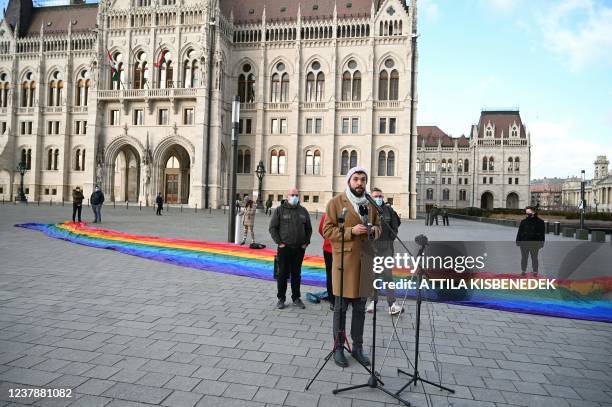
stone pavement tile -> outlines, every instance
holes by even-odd
[[[287,391],[266,388],[260,387],[252,400],[267,403],[272,403],[282,405],[287,397],[288,393]]]
[[[485,383],[485,384],[488,389],[499,390],[514,392],[516,391],[516,389],[512,381],[508,380],[507,380],[485,378],[483,379]]]
[[[338,395],[320,395],[319,402],[318,406],[323,407],[351,407],[352,399],[343,397]]]
[[[46,357],[84,363],[88,362],[97,357],[101,355],[101,353],[92,352],[88,351],[63,348],[59,348],[45,354]]]
[[[545,375],[551,384],[559,386],[566,386],[571,387],[575,390],[578,388],[594,390],[598,391],[601,390],[610,391],[612,386],[612,385],[604,381],[588,378],[579,378],[575,377],[552,374],[553,375]]]
[[[165,373],[175,375],[189,376],[197,370],[198,366],[194,365],[179,363],[162,361],[152,360],[140,367],[141,371],[142,370],[154,372]]]
[[[149,361],[148,359],[128,356],[124,356],[122,360],[113,365],[115,367],[122,369],[137,369]]]
[[[528,394],[532,394],[548,396],[548,392],[538,383],[515,381],[513,383],[517,389],[519,393]]]
[[[54,380],[46,385],[46,387],[51,388],[55,388],[74,389],[87,381],[91,379],[89,378],[80,376],[66,375],[62,375],[62,376]]]
[[[198,401],[204,397],[202,394],[192,393],[180,391],[174,391],[171,395],[166,398],[162,403],[163,406],[176,407],[191,407],[195,406]]]
[[[69,405],[72,407],[103,407],[108,405],[112,400],[111,398],[101,397],[97,396],[85,395],[76,400],[73,404]]]
[[[246,400],[252,400],[254,396],[258,390],[257,386],[244,385],[244,384],[231,383],[227,388],[223,394],[225,397],[241,399]]]
[[[259,402],[235,399],[222,398],[208,395],[206,396],[196,404],[196,407],[221,407],[219,406],[228,407],[262,407],[267,406],[263,403]]]
[[[497,390],[477,388],[470,388],[474,400],[481,401],[485,401],[499,403],[503,403],[506,401],[501,392]]]
[[[24,368],[29,368],[34,366],[48,359],[40,356],[25,356],[23,357],[8,363],[9,366]]]
[[[601,390],[597,390],[578,388],[573,389],[580,395],[583,400],[598,402],[602,403],[607,402],[612,402],[612,392],[606,392]]]
[[[231,384],[219,381],[209,380],[203,379],[196,387],[192,389],[193,392],[198,393],[215,396],[221,396],[229,386]]]
[[[78,399],[74,396],[71,398],[44,398],[40,399],[34,403],[35,406],[40,407],[65,407],[70,405]],[[83,397],[85,396],[80,396]]]
[[[542,383],[549,383],[549,381],[545,375],[541,373],[530,372],[524,371],[516,371],[517,375],[521,378],[521,380],[525,382]]]
[[[520,380],[520,378],[517,374],[517,373],[512,370],[499,369],[495,369],[491,368],[492,369],[489,369],[490,376],[495,379],[506,380]]]
[[[280,377],[278,382],[274,388],[288,390],[294,390],[298,389],[299,390],[304,389],[307,384],[309,380],[304,378],[286,377]]]
[[[97,365],[112,366],[119,362],[119,361],[123,360],[124,357],[116,354],[112,354],[106,353],[94,359],[93,359],[88,363],[91,363]]]
[[[0,374],[0,382],[9,382],[27,385],[38,386],[43,386],[60,377],[62,374],[41,371],[33,369],[16,368],[12,368]]]
[[[289,406],[302,407],[317,407],[320,395],[314,394],[305,393],[298,391],[289,391],[289,392],[285,401],[285,405]]]
[[[234,383],[268,387],[273,388],[278,381],[280,377],[271,375],[241,371],[233,370],[227,370],[220,378],[221,381],[229,382]]]
[[[197,378],[188,377],[180,376],[175,376],[168,382],[163,386],[166,388],[182,391],[189,392],[193,390],[193,388],[197,386],[202,380]]]
[[[215,380],[219,379],[226,371],[226,369],[222,369],[211,367],[206,366],[203,366],[190,376],[197,378]]]
[[[454,377],[457,384],[462,385],[473,387],[479,387],[483,388],[486,387],[482,377],[478,377],[458,374],[454,374]]]
[[[65,374],[74,375],[78,376],[81,375],[95,367],[95,365],[87,363],[73,362],[69,364],[58,369],[57,372]]]
[[[246,360],[237,359],[223,358],[217,363],[215,367],[220,368],[230,369],[243,371],[257,373],[266,373],[271,368],[272,364],[265,362],[250,361]]]
[[[121,369],[115,367],[109,366],[99,365],[101,366],[96,366],[88,371],[83,373],[83,377],[84,376],[101,379],[107,379],[115,374],[121,370]]]
[[[161,387],[175,376],[171,374],[160,373],[156,372],[149,372],[139,379],[136,383],[140,385],[156,387]]]
[[[298,368],[297,366],[293,366],[285,364],[276,364],[276,363],[272,365],[270,369],[267,373],[272,375],[281,376],[294,376]]]
[[[612,407],[612,404],[602,403],[596,403],[596,402],[580,400],[569,399],[567,400],[571,407]]]
[[[172,393],[172,390],[162,389],[155,387],[122,383],[117,383],[102,394],[103,396],[110,397],[114,399],[118,399],[144,403],[159,404]]]
[[[93,395],[100,395],[115,384],[115,382],[106,380],[95,379],[91,379],[86,382],[82,384],[75,389],[74,388],[75,393],[79,393]]]
[[[547,384],[542,385],[550,395],[554,397],[558,397],[566,399],[581,399],[580,395],[574,391],[571,387],[563,386],[558,386]]]
[[[127,369],[122,369],[108,379],[119,382],[136,383],[140,379],[148,373],[134,369],[129,369],[125,368]]]

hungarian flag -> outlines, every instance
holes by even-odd
[[[111,75],[112,81],[120,80],[119,79],[119,73],[117,64],[113,59],[111,54],[109,50],[107,48],[108,62],[111,69]]]
[[[159,68],[165,61],[166,63],[166,56],[169,51],[166,49],[165,49],[161,51],[160,56],[157,62],[153,64],[157,68]]]

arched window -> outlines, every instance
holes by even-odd
[[[247,174],[251,172],[251,154],[249,149],[246,149],[244,152],[244,160],[243,173]]]
[[[169,59],[169,52],[166,52],[164,58],[164,59],[159,68],[159,82],[158,84],[159,88],[173,88],[173,61]]]
[[[389,151],[387,155],[387,176],[395,176],[394,166],[395,164],[395,155],[393,151]]]
[[[271,86],[270,101],[273,102],[279,102],[280,100],[280,76],[277,72],[272,75],[271,82]]]
[[[314,99],[314,89],[315,77],[314,73],[311,72],[307,74],[306,81],[306,92],[305,99],[308,103],[308,101],[313,101]]]
[[[10,87],[10,83],[8,75],[6,73],[2,73],[1,75],[0,73],[0,107],[7,107],[8,105],[8,95]]]
[[[341,91],[342,95],[341,94],[342,101],[346,101],[351,100],[351,75],[349,71],[345,71],[342,78],[342,87]]]
[[[378,176],[385,176],[386,174],[386,163],[387,159],[385,151],[381,151],[379,152],[378,163]]]
[[[237,168],[236,172],[238,173],[242,173],[243,172],[244,160],[244,154],[242,150],[240,148],[237,153]]]
[[[85,69],[78,74],[76,82],[75,97],[75,106],[87,106],[88,102],[88,95],[90,84],[89,73]]]
[[[446,172],[446,159],[442,159],[441,162],[441,170],[442,172]]]
[[[281,102],[287,102],[289,98],[289,77],[288,73],[284,73],[281,78]]]
[[[419,172],[420,172],[421,168],[420,170],[420,159],[417,158],[416,163],[416,171]]]
[[[110,59],[110,71],[109,69],[111,89],[116,90],[120,89],[124,87],[125,79],[125,75],[123,59],[123,55],[119,52],[115,52]]]
[[[442,194],[442,200],[449,200],[450,198],[450,193],[449,189],[443,189]]]
[[[508,159],[508,171],[511,172],[512,172],[514,168],[513,159],[514,158],[510,157]]]
[[[347,64],[346,69],[343,74],[342,81],[341,100],[346,101],[357,101],[361,100],[361,75],[357,68],[358,66],[356,60],[350,60]]]
[[[514,169],[515,171],[519,171],[520,169],[520,162],[519,157],[515,157],[514,164]]]
[[[21,154],[21,161],[19,162],[23,163],[26,163],[27,159],[27,153],[26,149],[22,149]]]
[[[22,84],[21,107],[34,107],[34,98],[36,86],[36,83],[34,79],[34,76],[32,72],[28,72],[25,76],[25,79]]]
[[[321,64],[317,61],[315,61],[310,64],[306,77],[305,99],[307,102],[318,101],[322,101],[324,96],[325,76],[321,70]]]
[[[345,175],[348,173],[349,165],[349,153],[347,150],[343,150],[341,154],[341,172],[340,170],[341,175]]]
[[[325,79],[325,75],[321,72],[320,71],[317,75],[316,82],[316,89],[315,100],[319,102],[323,100],[324,95]]]
[[[427,160],[425,162],[425,172],[429,172],[431,171],[431,167],[430,162],[431,161]]]
[[[319,149],[312,150],[308,149],[305,154],[305,175],[320,175],[321,159],[321,154]]]
[[[459,159],[461,160],[458,160],[457,167],[457,171],[460,173],[464,172],[463,171],[463,160]]]
[[[431,170],[432,172],[436,172],[436,161],[434,158],[431,162]]]
[[[453,170],[452,159],[448,159],[447,164],[447,172],[452,172]]]
[[[427,200],[431,200],[435,199],[433,197],[433,189],[427,189],[426,194],[426,198]]]
[[[466,159],[464,161],[464,170],[465,172],[469,172],[469,161],[470,160]]]
[[[85,171],[85,159],[86,149],[83,149],[81,153],[81,171]]]
[[[77,149],[75,153],[75,168],[73,168],[77,171],[80,171],[81,169],[80,161],[81,155],[81,150],[79,149]]]
[[[359,71],[355,71],[353,74],[352,85],[352,100],[355,101],[360,101],[361,99],[361,75]]]
[[[148,83],[149,73],[149,68],[147,58],[147,54],[143,51],[138,51],[134,62],[133,85],[134,89],[144,89],[149,87]]]
[[[489,171],[494,171],[494,158],[492,157],[489,158],[489,163],[488,167]]]
[[[399,72],[394,68],[395,64],[394,59],[389,58],[384,61],[384,68],[380,71],[379,76],[379,100],[399,100]]]
[[[238,94],[242,103],[253,103],[255,100],[255,77],[254,72],[252,67],[249,63],[245,63],[242,68],[243,73],[239,75]]]
[[[54,152],[54,157],[53,155],[54,160],[53,165],[53,170],[58,170],[59,151],[59,149],[55,149]]]
[[[185,59],[183,63],[183,82],[185,88],[194,88],[199,86],[199,79],[200,73],[199,66],[197,58],[197,54],[194,49],[190,49],[185,55]]]
[[[483,157],[482,164],[482,170],[485,171],[488,169],[488,159],[487,157]]]
[[[270,154],[270,174],[284,174],[286,166],[286,155],[285,151],[281,149],[279,150],[273,149]]]
[[[53,150],[51,149],[49,149],[47,153],[47,170],[51,170],[52,166],[53,154]]]
[[[350,153],[350,168],[356,167],[357,165],[357,152],[354,150],[353,149]]]

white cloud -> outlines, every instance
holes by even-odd
[[[541,28],[544,39],[544,46],[566,61],[572,71],[578,71],[591,64],[612,64],[612,8],[591,0],[563,0],[554,3],[536,19]]]
[[[580,136],[580,129],[572,121],[558,122],[535,121],[529,124],[528,130],[531,134],[532,153],[531,160],[531,178],[555,177],[563,177],[579,175],[581,170],[585,168],[588,178],[593,175],[593,163],[597,155],[612,153],[612,147],[593,142]]]

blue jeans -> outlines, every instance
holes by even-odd
[[[97,205],[92,205],[92,207],[94,214],[95,218],[94,222],[101,222],[101,210],[102,204],[95,204]]]

